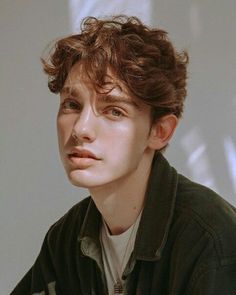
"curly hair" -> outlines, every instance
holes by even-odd
[[[185,51],[177,52],[170,41],[166,32],[160,29],[155,29],[147,27],[136,17],[129,17],[124,15],[120,15],[107,19],[98,19],[94,17],[86,17],[81,24],[81,33],[69,36],[59,40],[55,43],[47,59],[42,59],[45,73],[48,74],[49,79],[48,84],[50,90],[54,93],[59,93],[62,89],[68,74],[75,63],[79,62],[83,65],[83,69],[91,80],[96,89],[102,89],[105,84],[105,78],[109,67],[116,76],[127,88],[131,94],[136,98],[151,106],[154,121],[155,120],[167,114],[173,114],[180,118],[182,114],[184,102],[186,95],[186,86],[188,55]]]

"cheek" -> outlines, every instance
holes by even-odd
[[[122,160],[122,158],[126,159],[131,157],[135,157],[143,153],[147,146],[147,142],[149,130],[149,125],[146,129],[142,124],[135,125],[129,124],[131,125],[119,126],[119,128],[113,129],[106,133],[106,140],[103,141],[106,145],[110,154]]]
[[[72,121],[62,117],[58,117],[57,120],[57,131],[59,144],[63,145],[64,144],[68,141],[71,135],[72,130],[73,126],[73,122]]]

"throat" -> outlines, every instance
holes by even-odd
[[[141,211],[144,206],[149,175],[150,173],[150,168],[149,166],[142,170],[147,172],[144,174],[138,171],[134,176],[128,178],[124,181],[119,186],[110,184],[110,186],[106,186],[106,188],[97,188],[90,191],[92,197],[94,201],[97,208],[101,214],[107,225],[112,235],[116,235],[120,234],[127,230],[136,220]]]
[[[128,208],[122,208],[118,210],[117,209],[111,214],[103,214],[105,213],[104,211],[102,215],[111,235],[119,235],[125,232],[126,231],[134,224],[143,208],[141,205],[137,210],[137,208],[129,210]]]
[[[121,226],[114,226],[112,229],[112,231],[110,228],[107,223],[106,223],[110,234],[113,235],[119,235],[125,232],[129,227]]]

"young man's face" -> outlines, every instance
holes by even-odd
[[[61,158],[70,181],[75,185],[80,187],[91,188],[100,187],[109,184],[119,185],[132,174],[136,172],[141,162],[148,155],[153,152],[149,147],[149,140],[151,124],[151,112],[150,107],[131,98],[120,82],[117,86],[117,81],[109,72],[110,78],[108,79],[115,87],[107,94],[98,94],[89,80],[83,73],[81,65],[76,64],[69,73],[61,93],[61,102],[57,120],[59,147]]]

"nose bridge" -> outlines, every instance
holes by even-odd
[[[90,140],[94,138],[96,131],[95,132],[96,124],[96,116],[91,105],[90,104],[88,105],[83,107],[82,111],[79,114],[74,124],[74,131],[78,137],[78,138],[85,139],[90,139]]]

